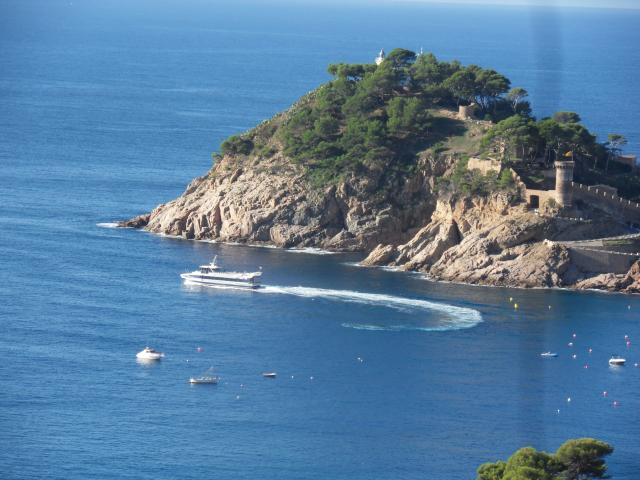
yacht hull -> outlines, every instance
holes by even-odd
[[[181,274],[181,278],[189,283],[207,286],[222,286],[249,289],[256,289],[262,286],[257,282],[251,282],[239,280],[225,279],[220,279],[201,277],[197,275],[189,274]]]

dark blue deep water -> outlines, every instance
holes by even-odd
[[[354,267],[357,256],[298,253],[268,249],[192,242],[97,226],[146,211],[178,195],[190,180],[210,168],[210,155],[224,137],[255,125],[328,78],[323,69],[331,61],[370,61],[381,47],[426,48],[443,58],[496,67],[530,90],[539,116],[559,109],[580,111],[586,123],[601,135],[616,131],[630,138],[629,151],[639,151],[640,12],[633,11],[431,6],[328,7],[234,2],[109,2],[1,0],[0,9],[0,477],[10,479],[205,478],[242,479],[473,479],[478,464],[503,457],[523,445],[554,451],[567,437],[595,436],[615,445],[610,471],[617,480],[640,479],[640,367],[640,299],[618,295],[496,289],[430,283],[415,275]],[[267,288],[259,293],[183,287],[178,274],[216,255],[229,267],[248,270],[262,265]],[[191,388],[185,380],[211,366],[224,378],[213,388]],[[148,344],[167,352],[166,359],[154,366],[136,364],[135,353]],[[611,370],[606,361],[615,351],[628,357],[628,366]],[[558,350],[558,359],[542,360],[539,352]],[[261,371],[278,371],[277,380],[263,380]]]

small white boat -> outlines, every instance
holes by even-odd
[[[198,377],[192,377],[189,379],[189,383],[192,384],[217,384],[219,380],[220,379],[216,376],[202,376]]]
[[[164,353],[155,350],[147,346],[141,351],[136,354],[136,358],[143,360],[159,360],[164,357]]]
[[[217,384],[219,381],[219,377],[212,374],[213,370],[213,366],[201,376],[195,377],[190,377],[189,382],[191,384]]]
[[[549,352],[544,352],[540,354],[541,357],[548,358],[554,358],[558,356],[558,354],[557,353],[548,351]]]
[[[626,359],[619,356],[613,355],[609,360],[609,365],[616,366],[621,366],[625,364],[626,363]]]
[[[201,265],[198,270],[191,272],[180,274],[181,278],[190,283],[209,286],[217,286],[235,287],[253,289],[260,287],[260,278],[263,272],[236,272],[226,271],[216,264],[217,256],[207,265]]]
[[[266,373],[262,373],[262,376],[266,378],[276,378],[277,375],[276,372],[264,372]]]

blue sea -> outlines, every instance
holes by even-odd
[[[268,118],[326,79],[327,63],[371,61],[380,48],[425,48],[442,58],[494,67],[531,92],[537,116],[560,110],[579,110],[586,124],[602,137],[613,131],[629,137],[628,152],[640,151],[640,128],[637,117],[640,82],[640,11],[626,10],[361,4],[333,5],[275,2],[0,0],[0,477],[7,479],[451,479],[474,479],[477,465],[505,457],[523,445],[553,451],[567,438],[593,436],[613,444],[610,472],[616,480],[640,479],[640,346],[640,297],[607,294],[488,288],[429,282],[417,274],[356,267],[360,255],[294,251],[186,241],[111,227],[112,222],[144,212],[179,195],[191,179],[206,172],[221,140]],[[215,256],[227,267],[244,270],[263,267],[265,290],[253,292],[187,287],[178,275]],[[192,387],[186,381],[213,366],[222,379],[219,385]],[[156,365],[138,364],[134,355],[147,344],[167,353]],[[606,362],[613,352],[627,356],[627,366],[611,369]],[[558,359],[541,359],[540,352],[558,351]],[[277,371],[276,380],[262,379],[263,371]]]

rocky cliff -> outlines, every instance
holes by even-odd
[[[381,172],[369,171],[354,175],[335,185],[319,188],[310,186],[303,169],[287,160],[279,151],[269,158],[249,159],[230,156],[221,157],[208,175],[194,179],[179,198],[155,208],[152,212],[121,223],[121,226],[144,228],[152,232],[181,236],[188,239],[212,239],[231,242],[266,243],[286,248],[297,247],[317,247],[330,250],[353,251],[368,251],[382,242],[402,242],[412,237],[421,226],[429,220],[436,206],[436,197],[433,192],[434,179],[445,174],[453,159],[449,157],[434,157],[425,153],[419,158],[415,175],[402,179],[384,177]]]

